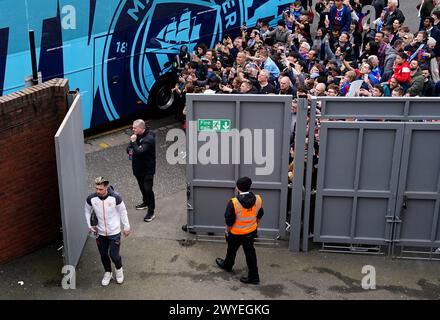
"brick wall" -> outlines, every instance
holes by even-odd
[[[45,83],[0,98],[0,179],[1,183],[0,194],[0,219],[2,227],[0,234],[0,263],[4,263],[12,259],[26,254],[45,246],[57,239],[61,239],[60,227],[61,222],[54,137],[67,112],[67,105],[68,81],[64,79],[54,79]]]

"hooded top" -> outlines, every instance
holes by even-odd
[[[241,194],[236,197],[240,203],[244,208],[248,209],[253,207],[256,201],[256,195],[251,192],[247,193]],[[225,215],[225,220],[226,224],[228,227],[232,227],[234,225],[236,217],[235,212],[234,206],[231,199],[229,201],[226,208]],[[261,219],[263,217],[264,213],[263,207],[258,211],[257,215],[257,219]]]
[[[410,67],[407,61],[404,61],[402,65],[395,64],[393,77],[401,84],[407,83],[408,85],[411,81],[411,72]]]

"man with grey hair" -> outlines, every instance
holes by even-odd
[[[439,81],[440,81],[439,68],[440,70],[439,60],[440,62],[439,57],[435,56],[437,46],[437,42],[440,42],[440,29],[438,30],[437,30],[439,34],[439,41],[432,37],[428,37],[427,44],[429,49],[433,51],[434,55],[434,57],[431,56],[431,53],[425,53],[429,62],[430,72],[431,72],[432,80],[435,83]]]
[[[392,26],[393,22],[397,20],[402,24],[404,23],[405,19],[405,17],[401,10],[397,8],[398,4],[398,0],[388,0],[388,7],[387,5],[388,10],[384,18],[384,22],[383,26]]]
[[[303,41],[300,45],[298,51],[302,58],[305,60],[307,59],[307,54],[310,50],[311,48],[310,44],[305,41]]]
[[[275,87],[267,81],[269,81],[269,79],[270,75],[268,71],[264,69],[260,71],[258,75],[258,82],[259,86],[258,93],[261,94],[271,94],[275,92]]]
[[[293,98],[296,94],[293,88],[292,89],[290,78],[286,76],[282,76],[284,77],[280,77],[279,82],[280,87],[278,93],[280,95],[291,95]]]
[[[132,161],[132,167],[133,173],[137,180],[143,197],[143,202],[135,207],[138,210],[148,209],[148,213],[144,218],[144,222],[151,222],[155,217],[155,196],[153,190],[153,184],[156,166],[156,149],[155,134],[147,128],[143,120],[136,120],[133,124],[133,134],[130,138],[130,143],[127,149],[127,153],[129,154]]]
[[[313,92],[315,97],[316,96],[318,97],[321,96],[325,96],[326,88],[326,84],[324,83],[317,83],[317,85],[315,87]]]

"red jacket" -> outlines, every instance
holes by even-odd
[[[403,84],[407,83],[410,84],[411,82],[411,72],[410,67],[407,61],[403,61],[405,62],[401,65],[396,64],[394,68],[394,72],[393,76],[399,83]]]

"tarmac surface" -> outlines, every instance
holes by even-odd
[[[131,171],[130,163],[125,152],[130,130],[124,129],[99,137],[87,140],[86,147],[88,172],[90,184],[95,176],[102,175],[110,179],[111,183],[122,195],[127,206],[133,233],[122,241],[121,253],[124,265],[125,281],[121,286],[112,281],[105,289],[100,283],[103,271],[94,239],[88,238],[82,257],[76,271],[76,290],[64,290],[61,285],[62,253],[58,242],[34,253],[0,266],[0,299],[41,299],[80,300],[84,299],[115,300],[135,299],[166,300],[291,300],[301,299],[320,300],[372,299],[377,300],[440,299],[440,289],[439,262],[392,259],[385,256],[331,253],[321,252],[316,248],[307,253],[293,253],[288,250],[288,238],[269,244],[260,244],[256,247],[261,280],[260,285],[244,285],[238,279],[247,272],[243,251],[239,251],[233,273],[227,273],[217,267],[215,261],[216,257],[224,257],[226,250],[225,240],[206,241],[210,237],[199,237],[182,231],[181,226],[187,222],[185,166],[181,165],[171,166],[165,160],[166,149],[170,143],[165,142],[166,131],[179,125],[172,119],[165,119],[156,123],[158,162],[155,184],[157,214],[156,219],[149,223],[142,222],[146,211],[137,211],[133,208],[140,201],[140,192]],[[362,268],[367,265],[374,266],[376,275],[376,288],[369,290],[362,289]]]

